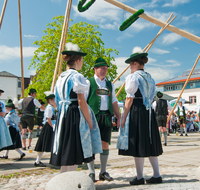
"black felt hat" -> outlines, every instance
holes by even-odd
[[[159,91],[158,90],[157,95],[158,98],[162,98],[163,97],[163,93]]]
[[[15,109],[16,109],[14,104],[13,103],[9,103],[4,107],[9,107]]]
[[[5,92],[1,89],[0,88],[0,93],[4,93]]]
[[[32,93],[36,93],[38,92],[34,89],[32,88],[30,89],[28,94],[30,95]]]

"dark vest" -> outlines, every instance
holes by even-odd
[[[186,115],[184,106],[182,106],[183,112],[183,117],[187,116]],[[178,106],[178,109],[177,114],[179,118],[180,115],[180,108]]]
[[[38,112],[38,118],[43,118],[44,116],[44,111],[41,111],[39,107]]]
[[[164,99],[160,99],[156,101],[156,115],[168,115],[168,110],[167,107],[168,109],[167,100]]]
[[[35,115],[35,106],[33,100],[35,100],[31,97],[26,97],[28,98],[24,98],[22,102],[22,114],[30,114]]]
[[[99,113],[100,109],[101,101],[101,97],[97,95],[98,85],[97,85],[95,80],[94,77],[87,80],[91,81],[90,82],[90,89],[87,102],[88,102],[88,104],[92,109],[95,115]],[[112,85],[110,81],[106,81],[106,88],[110,91],[108,107],[110,109],[108,109],[112,116],[113,114],[112,97]]]

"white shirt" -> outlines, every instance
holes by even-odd
[[[179,113],[180,111],[179,116],[184,116],[183,111],[183,105],[181,108],[179,105],[175,108],[174,112],[176,112],[177,114],[178,110],[178,106],[179,108]],[[190,111],[185,107],[184,105],[185,111]]]
[[[30,97],[34,99],[33,102],[36,107],[40,108],[41,106],[40,102],[36,99],[29,95],[28,97]],[[20,100],[19,100],[18,104],[21,106],[23,99],[22,99]],[[41,111],[43,111],[42,109]]]
[[[98,95],[101,97],[101,101],[100,110],[105,111],[103,110],[107,110],[109,109],[108,105],[109,97],[106,95]],[[99,89],[106,89],[107,91],[106,84],[106,80],[108,79],[104,78],[105,79],[101,80],[95,75],[94,74],[94,79],[95,79],[97,86],[98,84]],[[117,101],[118,101],[115,94],[115,89],[113,83],[111,83],[112,85],[112,103],[116,102]],[[85,95],[86,97],[86,101],[87,99],[89,94],[89,90],[86,95]],[[91,81],[87,80],[88,85],[90,86],[90,82]]]
[[[152,105],[152,107],[156,113],[156,108],[157,102],[155,100]],[[172,109],[173,109],[171,105],[168,101],[167,99],[167,105],[169,110],[172,111]],[[161,97],[161,99],[162,99],[162,98]]]

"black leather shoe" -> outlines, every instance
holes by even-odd
[[[26,150],[26,147],[22,147],[22,150]]]
[[[99,174],[99,180],[104,180],[102,181],[106,180],[109,181],[113,181],[113,178],[109,176],[109,173],[105,172],[101,174]]]
[[[37,167],[46,167],[46,165],[41,162],[40,161],[38,165],[35,161],[34,166]]]
[[[157,184],[158,183],[162,183],[162,177],[158,177],[158,178],[151,177],[150,179],[146,180],[146,183]]]
[[[167,146],[167,143],[163,143],[164,146]]]
[[[1,159],[8,159],[8,156],[0,156]]]
[[[19,160],[19,161],[23,159],[23,157],[27,156],[25,155],[27,154],[23,153],[18,160]]]
[[[185,136],[188,136],[186,133]]]
[[[32,146],[28,146],[28,149],[32,148],[30,147]]]
[[[94,183],[95,181],[95,174],[94,173],[90,173],[89,176],[92,180]]]
[[[136,178],[138,177],[135,178],[131,181],[129,182],[131,186],[132,185],[140,185],[145,184],[144,178],[142,178],[139,180]]]
[[[182,134],[179,136],[183,136],[183,134]]]

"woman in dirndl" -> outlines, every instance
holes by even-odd
[[[5,147],[9,146],[13,144],[12,141],[9,130],[6,123],[4,119],[6,111],[4,103],[1,100],[0,102],[0,150]],[[3,92],[4,94],[4,92],[1,88],[0,91],[0,97]]]
[[[119,150],[119,155],[129,156],[133,156],[135,159],[135,163],[136,167],[137,177],[131,181],[130,180],[130,185],[140,185],[145,183],[143,175],[144,158],[148,157],[151,164],[153,168],[153,177],[145,181],[148,183],[162,183],[162,179],[159,172],[159,167],[158,160],[157,156],[161,155],[163,151],[162,148],[157,122],[155,116],[154,111],[151,107],[152,103],[155,93],[155,83],[150,74],[144,71],[144,64],[148,62],[147,53],[143,53],[142,49],[139,47],[135,47],[133,50],[133,54],[125,62],[129,64],[130,63],[132,74],[128,75],[126,79],[126,84],[125,89],[127,94],[125,104],[125,108],[121,122],[120,131],[118,138],[117,147]]]
[[[53,128],[55,127],[56,121],[56,112],[55,108],[56,108],[55,96],[51,91],[47,91],[45,93],[46,95],[45,99],[46,99],[48,104],[46,108],[45,107],[44,117],[43,121],[44,125],[42,129],[34,150],[38,152],[39,152],[35,162],[34,165],[36,167],[46,167],[46,165],[41,162],[41,159],[44,152],[50,152],[52,151],[53,139]]]
[[[70,42],[66,44],[67,50],[62,52],[63,60],[67,62],[68,69],[60,75],[56,83],[54,91],[56,101],[58,110],[58,117],[55,129],[54,141],[53,146],[53,150],[51,155],[50,164],[57,166],[61,166],[61,172],[72,171],[76,171],[78,166],[84,162],[88,163],[94,159],[93,154],[100,153],[102,152],[101,141],[98,125],[93,112],[86,102],[84,93],[90,90],[85,78],[76,70],[81,70],[83,63],[83,56],[86,56],[86,53],[82,53],[77,45]]]
[[[4,156],[3,156],[0,158],[8,159],[8,155],[10,150],[15,150],[20,154],[20,158],[17,160],[22,160],[25,155],[20,149],[21,148],[22,148],[21,136],[20,131],[18,126],[20,125],[19,123],[20,119],[16,112],[15,111],[15,106],[12,102],[12,100],[9,100],[9,103],[5,106],[6,108],[7,113],[8,113],[5,117],[5,121],[8,127],[12,141],[12,145],[3,148],[0,150],[6,150]]]

